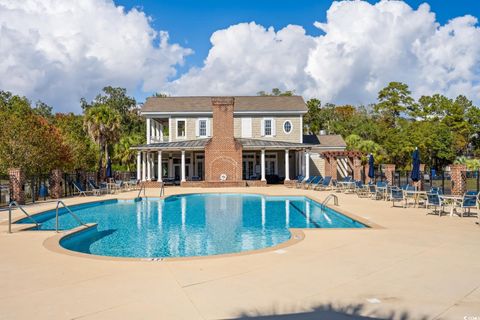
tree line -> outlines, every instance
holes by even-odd
[[[439,169],[455,161],[477,168],[480,164],[478,160],[468,159],[480,155],[480,110],[466,97],[461,95],[453,99],[437,94],[414,99],[407,85],[399,82],[392,82],[378,92],[377,103],[364,106],[322,104],[320,100],[313,98],[307,101],[308,111],[304,118],[304,133],[317,134],[322,130],[330,134],[340,134],[345,138],[348,149],[374,154],[377,163],[395,163],[399,169],[409,169],[411,164],[411,154],[416,147],[420,150],[422,162],[431,167]],[[105,167],[107,159],[111,158],[115,170],[134,170],[136,152],[129,149],[135,145],[145,143],[145,120],[139,115],[140,109],[134,98],[128,95],[125,88],[106,87],[91,102],[81,98],[82,114],[66,113],[54,113],[52,107],[40,101],[34,104],[26,98],[6,91],[0,91],[0,173],[5,174],[10,167],[21,167],[29,174],[46,173],[55,168],[71,171],[81,169],[94,171]],[[294,95],[294,90],[283,92],[275,87],[271,92],[260,91],[257,95],[288,96]],[[154,97],[167,97],[161,93],[155,93]]]

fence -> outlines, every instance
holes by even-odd
[[[9,176],[7,175],[0,175],[0,206],[5,206],[9,204],[10,200],[10,195],[9,180]]]
[[[450,194],[452,185],[450,173],[445,171],[435,171],[428,173],[422,173],[421,177],[423,180],[423,185],[425,190],[429,190],[433,187],[441,188],[445,194]],[[412,185],[414,181],[411,178],[411,171],[395,171],[391,180],[393,185],[400,187],[407,185]]]

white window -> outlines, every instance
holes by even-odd
[[[199,136],[202,137],[206,137],[207,135],[207,120],[205,119],[200,119],[198,123],[199,129]]]
[[[275,123],[274,119],[270,118],[264,118],[262,122],[262,129],[261,127],[262,135],[264,136],[271,137],[276,135],[275,130]]]
[[[241,117],[241,137],[244,138],[251,138],[252,136],[252,118],[243,117],[242,119]]]
[[[185,138],[186,136],[186,120],[180,120],[178,119],[176,123],[177,133],[177,138]]]
[[[284,133],[289,134],[291,133],[293,127],[291,121],[289,120],[287,120],[283,123],[283,127]]]

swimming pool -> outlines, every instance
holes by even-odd
[[[365,228],[366,226],[329,208],[322,208],[317,202],[305,197],[279,197],[250,194],[189,194],[172,196],[163,199],[111,200],[73,206],[71,208],[84,223],[98,223],[97,227],[69,235],[60,241],[60,245],[67,249],[84,253],[106,256],[147,258],[201,256],[240,252],[274,246],[291,239],[289,228]],[[55,230],[55,210],[34,216],[40,224],[40,230]],[[62,230],[71,229],[79,225],[65,210],[60,210],[59,225]],[[26,218],[16,223],[31,223]]]

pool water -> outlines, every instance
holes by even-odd
[[[97,223],[97,226],[61,239],[60,245],[67,249],[97,255],[127,257],[176,257],[213,255],[240,252],[274,246],[290,239],[289,228],[365,228],[366,226],[329,208],[322,209],[318,203],[305,197],[270,197],[259,195],[235,194],[192,194],[186,195],[171,196],[164,199],[110,200],[101,202],[79,205],[70,207],[84,223]],[[34,216],[40,224],[40,230],[55,230],[55,210]],[[65,210],[61,210],[59,218],[60,229],[71,229],[79,225]],[[25,218],[18,223],[30,223]]]

